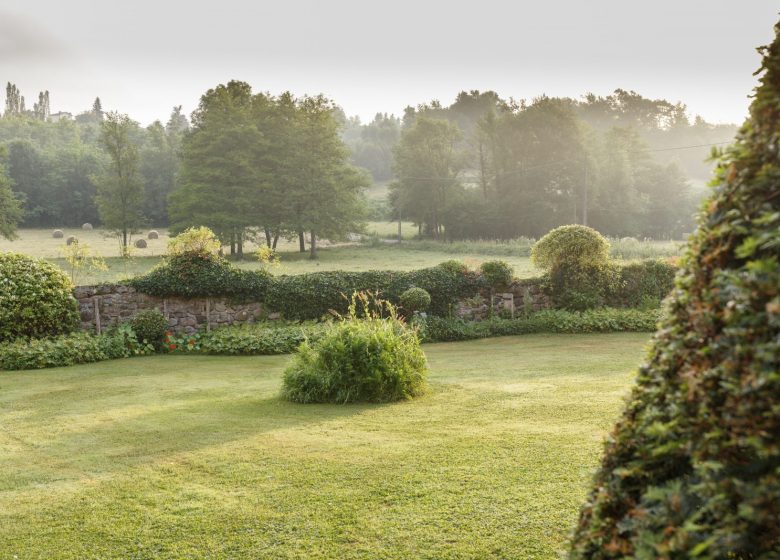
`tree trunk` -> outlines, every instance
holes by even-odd
[[[242,260],[243,258],[243,231],[241,230],[240,229],[237,238],[237,256],[238,260]]]
[[[310,259],[314,260],[318,258],[317,251],[316,240],[316,236],[313,230],[310,233]]]
[[[306,252],[304,231],[300,228],[298,232],[299,240],[299,252]]]
[[[275,234],[273,238],[272,245],[272,249],[275,250],[276,250],[279,238],[279,232],[275,233]]]
[[[273,246],[272,245],[272,236],[271,232],[268,228],[264,228],[264,230],[266,241],[266,245],[269,247]]]

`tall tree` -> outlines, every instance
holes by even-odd
[[[780,124],[780,24],[775,25],[775,41],[765,48],[760,81],[750,108],[750,117],[723,156],[697,231],[691,239],[662,321],[621,419],[611,433],[600,468],[580,517],[571,552],[572,559],[676,558],[743,559],[774,559],[780,551],[780,407],[780,184],[780,156],[777,141]]]
[[[97,178],[97,194],[96,201],[101,220],[104,226],[120,235],[123,253],[127,251],[129,236],[143,224],[142,208],[144,195],[143,186],[139,172],[139,151],[131,136],[138,125],[127,116],[114,112],[109,112],[101,126],[100,142],[108,157],[108,164],[101,175]]]
[[[5,149],[0,146],[0,236],[13,241],[16,237],[16,228],[22,217],[23,212],[20,201],[15,197],[11,187],[11,181],[7,173],[4,165],[5,155]]]

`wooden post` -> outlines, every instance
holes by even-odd
[[[169,318],[167,306],[167,299],[163,299],[163,314],[166,320],[169,320]]]
[[[93,304],[95,325],[97,334],[101,334],[101,323],[99,305],[100,300],[99,296],[93,296]]]
[[[206,328],[207,332],[210,332],[211,328],[210,311],[210,299],[206,298]]]

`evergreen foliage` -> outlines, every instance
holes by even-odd
[[[747,120],[739,132],[735,144],[722,154],[710,199],[706,202],[697,233],[692,237],[664,318],[622,417],[609,438],[602,464],[581,515],[570,556],[579,559],[650,558],[716,558],[767,559],[780,557],[780,410],[777,403],[780,392],[780,153],[777,146],[780,128],[780,23],[773,44],[760,50],[764,55],[760,81]]]

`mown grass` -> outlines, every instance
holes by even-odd
[[[431,365],[430,393],[414,401],[387,405],[296,405],[278,399],[281,372],[289,357],[249,357],[159,356],[32,372],[0,373],[0,558],[135,558],[336,558],[556,558],[563,549],[600,454],[602,437],[616,419],[647,335],[530,336],[424,346]]]

